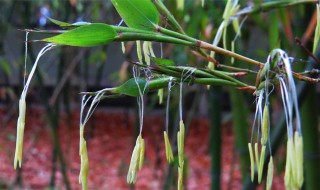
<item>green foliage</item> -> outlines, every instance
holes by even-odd
[[[172,61],[172,60],[160,58],[152,57],[152,61],[157,65],[173,66],[176,64]]]
[[[112,0],[112,2],[115,7],[122,18],[127,25],[132,28],[148,30],[152,30],[154,29],[154,25],[157,25],[159,21],[159,17],[157,9],[151,1],[152,0]]]
[[[149,90],[147,85],[146,80],[142,79],[143,78],[138,78],[136,79],[132,78],[125,83],[114,90],[112,91],[115,93],[117,93],[125,95],[137,97],[140,95],[139,92],[139,87],[143,94],[146,94],[148,91]],[[138,82],[138,86],[137,84]]]
[[[63,45],[86,47],[101,45],[106,44],[114,40],[117,35],[117,34],[113,28],[106,24],[96,23],[94,24],[90,24],[82,26],[79,27],[68,31],[59,35],[53,37],[42,39],[42,41],[55,43]]]

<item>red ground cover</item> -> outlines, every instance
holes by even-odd
[[[130,189],[126,182],[126,175],[133,147],[133,133],[134,113],[125,114],[125,111],[121,110],[116,111],[106,110],[102,111],[98,109],[94,116],[87,125],[85,130],[88,148],[90,170],[89,171],[89,189],[118,190],[123,190]],[[23,189],[43,189],[47,187],[51,176],[52,158],[52,139],[51,134],[44,111],[40,109],[29,109],[26,119],[22,172],[23,180]],[[136,189],[162,189],[163,187],[168,168],[165,158],[164,143],[163,138],[164,120],[162,116],[155,114],[145,115],[145,123],[143,133],[146,144],[146,152],[144,165],[142,169],[138,174]],[[185,150],[188,163],[188,173],[185,182],[185,189],[192,190],[210,189],[210,160],[208,143],[209,137],[209,132],[208,121],[205,119],[194,119],[186,138]],[[78,182],[78,177],[80,166],[80,161],[78,153],[79,143],[79,113],[76,109],[72,115],[71,120],[64,115],[60,117],[59,134],[60,140],[67,165],[67,171],[72,189],[82,189]],[[222,189],[241,189],[241,177],[238,159],[233,147],[234,141],[231,125],[225,125],[222,129],[223,148],[222,163]],[[17,173],[13,168],[16,128],[16,121],[11,121],[8,125],[2,128],[0,132],[0,182],[11,185],[14,184]],[[59,169],[59,165],[57,165],[56,180],[56,185],[58,189],[64,189],[63,179]],[[282,177],[274,179],[274,189],[282,189],[283,182]],[[1,121],[4,114],[4,110],[0,116]],[[19,186],[15,189],[21,189]]]

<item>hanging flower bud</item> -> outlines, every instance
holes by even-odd
[[[176,0],[177,6],[178,11],[179,10],[183,10],[184,8],[184,0]]]
[[[249,153],[250,157],[251,171],[251,180],[253,183],[254,179],[254,160],[252,147],[251,143],[248,143]]]
[[[291,189],[295,187],[296,187],[296,176],[295,171],[296,173],[295,166],[295,159],[294,148],[293,139],[288,139],[287,146],[286,164],[285,171],[285,175],[284,177],[286,189]]]
[[[258,174],[258,182],[260,185],[262,178],[263,170],[265,157],[266,147],[267,146],[263,145],[261,150],[261,154],[259,159],[260,163],[259,161]]]
[[[270,158],[268,165],[267,177],[266,186],[266,190],[271,190],[273,178],[274,168],[273,159],[271,155]]]
[[[121,46],[123,54],[125,54],[125,46],[124,42],[121,42]]]
[[[23,96],[22,99],[19,100],[19,115],[17,123],[17,131],[16,148],[14,162],[14,169],[16,169],[17,165],[18,162],[21,169],[22,160],[23,142],[24,133],[25,123],[26,104],[25,100],[25,96]]]
[[[301,135],[296,131],[295,134],[295,140],[294,138],[295,143],[294,147],[295,149],[295,154],[296,166],[297,184],[300,189],[301,188],[303,184],[304,179],[303,172],[303,140]]]
[[[80,145],[79,153],[81,162],[81,166],[79,178],[79,184],[82,184],[82,188],[83,190],[87,190],[88,188],[88,176],[89,166],[88,155],[87,151],[86,142],[83,136],[84,130],[84,126],[82,125],[80,125],[80,141],[79,145]]]
[[[164,103],[163,102],[163,91],[164,93],[163,89],[159,89],[158,91],[159,103],[160,104]]]
[[[185,129],[184,124],[182,120],[180,120],[180,129],[178,133],[178,152],[179,164],[180,166],[183,162],[184,158],[184,141]]]
[[[172,163],[174,158],[173,157],[172,149],[170,143],[168,136],[166,131],[164,131],[164,136],[165,146],[166,158],[168,162],[168,163]]]
[[[140,154],[140,140],[141,136],[139,135],[136,141],[135,147],[134,147],[130,163],[129,170],[127,176],[127,183],[132,184],[134,184],[136,182],[137,176],[137,170],[139,162]]]
[[[259,162],[260,164],[259,159],[259,154],[258,147],[258,143],[255,143],[255,148],[254,146],[255,150],[255,154],[256,164],[257,168],[259,168]]]
[[[178,190],[183,190],[183,168],[184,162],[182,162],[178,168]]]
[[[263,117],[262,121],[261,130],[262,137],[261,138],[261,143],[262,145],[266,145],[267,141],[268,141],[268,137],[269,133],[268,134],[269,128],[269,110],[267,105],[265,105],[263,113]]]
[[[150,56],[155,57],[156,57],[154,51],[153,52],[152,42],[150,41],[147,42],[149,53],[150,51]]]
[[[140,140],[140,148],[139,163],[139,170],[141,170],[144,160],[145,152],[145,143],[144,139],[140,136],[141,137]]]
[[[142,55],[141,46],[141,42],[140,41],[136,41],[137,49],[137,53],[138,59],[141,64],[143,63]]]
[[[146,41],[144,42],[143,43],[143,50],[145,61],[147,64],[148,65],[150,65],[151,62],[149,49],[148,44],[150,42]]]

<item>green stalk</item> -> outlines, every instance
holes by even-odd
[[[255,6],[251,8],[247,7],[239,11],[235,16],[238,16],[246,14],[254,14],[263,12],[284,7],[296,6],[297,5],[308,3],[316,3],[319,1],[317,0],[280,0],[276,1],[269,1]]]
[[[243,130],[246,129],[249,125],[250,127],[248,120],[248,115],[249,111],[247,105],[245,105],[244,94],[240,91],[233,88],[230,88],[229,93],[230,91],[230,95],[233,120],[233,128],[235,136],[235,144],[238,155],[239,154],[240,158],[240,162],[242,181],[246,181],[245,180],[248,175],[249,161],[250,160],[247,146],[248,140],[248,135],[247,130]]]
[[[161,0],[153,0],[153,2],[160,13],[161,14],[168,19],[169,23],[170,23],[174,30],[178,31],[180,33],[185,34],[185,33],[180,25],[176,20],[169,10],[167,8],[162,2]]]
[[[195,79],[192,81],[196,84],[209,85],[221,85],[232,86],[236,86],[238,85],[234,82],[228,81],[222,79],[206,78],[197,78],[199,79]]]
[[[221,91],[221,87],[220,86],[218,87],[214,87],[210,88],[210,96],[209,105],[210,113],[209,111],[210,123],[210,141],[209,148],[211,156],[211,189],[214,190],[218,190],[222,187],[220,187],[221,169],[221,135],[222,137],[221,128],[221,119],[222,115],[221,110],[221,99],[222,95]],[[230,150],[225,150],[228,151],[232,151]]]
[[[145,33],[127,32],[123,32],[125,33],[121,33],[116,37],[115,37],[114,41],[134,41],[138,40],[151,41],[162,42],[171,43],[189,46],[191,47],[196,45],[194,43],[190,42],[180,39],[168,36],[161,35],[156,33]]]
[[[206,70],[196,69],[194,72],[194,76],[201,78],[217,78],[224,79],[228,81],[236,83],[238,87],[247,87],[250,86],[246,84],[230,76],[229,76],[224,72],[219,71],[215,70],[211,71],[210,70]],[[174,70],[176,73],[180,73],[174,75],[180,77],[182,73],[183,72],[194,68],[192,67],[180,67],[172,66],[168,66],[166,67],[160,67],[167,71],[169,70],[165,68],[169,68],[170,70]],[[170,72],[165,72],[166,74],[170,74]]]
[[[155,32],[144,30],[132,28],[119,26],[113,25],[109,25],[118,33],[129,32],[138,33],[151,34],[155,34]]]
[[[315,155],[319,154],[320,149],[319,144],[317,109],[315,105],[317,104],[316,91],[316,86],[312,84],[308,84],[307,91],[307,95],[306,99],[301,108],[301,120],[303,128],[303,133],[304,154],[305,166],[305,190],[312,190],[316,189],[320,187],[319,173],[320,169],[320,157]]]
[[[280,146],[282,141],[283,141],[283,137],[286,133],[286,121],[284,113],[282,113],[280,117],[280,119],[277,123],[277,124],[271,132],[270,137],[271,148],[273,152],[274,154]],[[307,99],[307,91],[308,93],[307,83],[303,82],[300,82],[297,86],[297,91],[298,101],[300,106],[304,104],[304,103]],[[257,183],[253,183],[252,184],[251,179],[249,175],[243,185],[243,189],[253,189],[258,185]],[[308,63],[309,63],[305,69],[306,70],[311,70],[312,68],[319,69],[319,65],[317,65],[313,59],[309,57],[308,59]],[[267,152],[266,156],[266,160],[268,160],[270,156],[270,152]],[[264,166],[264,171],[266,171],[267,167],[267,161]],[[304,129],[309,127],[310,126],[303,127],[303,131],[307,129]],[[318,50],[317,57],[318,59],[320,55]],[[308,144],[310,142],[305,142],[305,137],[304,139],[303,137],[304,141],[303,143],[307,143]],[[319,148],[317,148],[317,151],[319,151]],[[317,133],[316,133],[312,135],[319,134]],[[319,158],[318,159],[318,164],[319,164]],[[319,165],[318,166],[314,165],[319,168]],[[318,171],[320,170],[314,169]],[[311,103],[314,104],[314,102]],[[304,136],[304,131],[303,134]],[[318,187],[320,186],[315,186]]]
[[[251,64],[256,65],[262,66],[264,64],[260,62],[241,55],[228,50],[203,41],[201,41],[183,34],[172,31],[158,26],[157,29],[160,32],[169,36],[182,39],[187,41],[192,42],[192,46],[216,52],[217,53],[231,57]]]

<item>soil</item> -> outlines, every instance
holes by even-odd
[[[118,190],[126,190],[131,188],[126,182],[126,176],[134,142],[134,127],[135,115],[133,111],[123,110],[97,110],[86,127],[85,131],[89,157],[89,189]],[[17,173],[13,168],[16,128],[16,121],[10,121],[8,125],[1,128],[0,135],[0,182],[5,190],[10,187],[14,189],[45,189],[49,186],[52,170],[52,153],[53,144],[50,127],[44,110],[39,108],[27,110],[22,169],[22,186],[16,185]],[[163,138],[164,120],[163,114],[146,114],[143,133],[146,145],[146,152],[144,166],[138,173],[138,178],[134,188],[145,190],[163,189],[165,181],[169,168],[165,158],[164,142]],[[210,189],[210,165],[211,159],[209,153],[209,123],[207,119],[194,119],[187,134],[185,147],[187,172],[184,182],[185,190],[203,190]],[[60,117],[58,130],[64,158],[67,165],[67,173],[72,189],[81,189],[78,179],[80,168],[79,145],[79,110],[74,110],[70,118],[64,114]],[[222,158],[221,189],[241,189],[241,176],[238,156],[234,149],[234,139],[231,124],[225,124],[222,128]],[[57,189],[65,189],[59,162],[56,162],[55,185]],[[274,177],[273,189],[283,189],[283,177]],[[177,167],[173,166],[174,173],[173,184],[175,184],[177,179],[176,173]],[[6,111],[2,110],[0,117],[1,122]],[[264,189],[264,183],[258,189]]]

